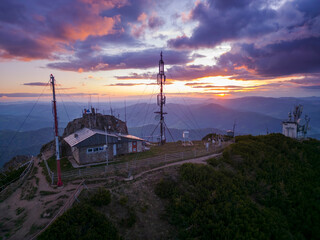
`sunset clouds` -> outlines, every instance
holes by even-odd
[[[92,78],[84,80],[106,79],[110,82],[101,82],[101,86],[121,86],[126,87],[152,84],[151,79],[155,80],[160,51],[164,52],[167,76],[172,86],[183,83],[190,88],[214,93],[222,89],[212,85],[210,81],[203,85],[192,84],[212,77],[219,77],[231,80],[229,84],[225,84],[227,90],[249,92],[254,86],[244,86],[243,82],[250,81],[262,82],[254,90],[261,89],[268,91],[283,78],[292,78],[291,82],[287,80],[277,88],[291,88],[304,93],[311,92],[318,88],[320,79],[320,0],[285,0],[281,1],[265,0],[190,0],[186,1],[116,0],[72,0],[38,1],[0,0],[0,62],[21,61],[43,61],[41,67],[53,71],[71,72],[75,74],[90,74]],[[33,81],[19,86],[40,86],[41,81]],[[241,86],[233,85],[233,81],[238,81]],[[100,77],[94,77],[97,72]],[[79,82],[84,81],[82,76]]]

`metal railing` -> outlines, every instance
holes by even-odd
[[[55,183],[54,182],[54,171],[53,173],[47,163],[46,159],[44,159],[44,161],[47,171],[48,174],[50,179],[51,179],[51,184]]]
[[[223,143],[222,145],[208,150],[205,149],[201,150],[196,150],[181,152],[166,154],[150,158],[117,163],[117,162],[107,165],[93,166],[93,167],[74,169],[62,172],[61,176],[63,180],[73,180],[81,178],[85,178],[106,177],[112,175],[120,175],[125,177],[127,176],[134,175],[146,170],[164,165],[165,164],[188,159],[195,158],[211,154],[220,150],[228,143]],[[57,177],[50,169],[47,164],[46,164],[49,175],[51,179],[52,183],[57,181]]]
[[[29,174],[33,166],[34,161],[33,158],[28,162],[28,165],[25,170],[21,173],[19,177],[11,181],[5,185],[3,186],[1,186],[0,199],[0,200],[4,200],[6,198],[20,186],[24,181]]]

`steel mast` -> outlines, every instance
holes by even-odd
[[[166,80],[166,76],[164,73],[164,63],[162,53],[162,51],[160,55],[161,58],[159,62],[159,72],[157,76],[157,84],[160,85],[160,94],[157,95],[157,103],[159,107],[160,105],[160,110],[159,112],[155,112],[156,114],[160,114],[160,145],[166,144],[165,129],[164,115],[167,114],[167,113],[162,110],[166,102],[166,97],[164,93],[163,92],[163,85],[165,84]]]
[[[50,78],[50,82],[52,86],[53,96],[53,109],[55,128],[55,138],[56,152],[57,170],[58,179],[57,186],[59,187],[63,185],[61,178],[60,161],[59,141],[58,136],[58,124],[57,109],[56,105],[55,88],[55,80],[53,75],[51,73]]]

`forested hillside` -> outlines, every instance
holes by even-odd
[[[225,150],[222,158],[209,160],[209,165],[184,164],[179,170],[179,175],[178,179],[165,178],[156,186],[155,191],[161,198],[167,199],[165,218],[168,222],[176,227],[178,232],[178,239],[317,239],[320,235],[320,141],[312,140],[300,142],[283,136],[278,133],[265,136],[242,136],[236,138],[236,142]]]

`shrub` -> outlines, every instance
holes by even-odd
[[[116,239],[120,239],[117,229],[113,225],[103,214],[98,212],[88,205],[84,204],[80,204],[75,206],[67,211],[61,216],[47,229],[36,239],[51,240],[55,240],[57,239],[62,240],[66,239],[70,240],[99,239],[109,239],[111,240]]]
[[[95,206],[99,206],[108,205],[111,201],[111,194],[109,190],[105,190],[107,189],[100,187],[97,191],[90,199],[90,203],[91,203]]]
[[[155,192],[159,197],[164,199],[166,198],[170,198],[173,194],[175,190],[175,186],[176,184],[173,180],[169,179],[163,179],[156,185],[155,190]]]
[[[300,142],[286,137],[280,134],[272,134],[265,136],[240,136],[236,138],[236,142],[226,149],[220,161],[222,166],[217,170],[209,165],[185,164],[180,167],[177,183],[170,180],[162,180],[155,186],[155,191],[158,196],[169,199],[164,217],[177,228],[178,234],[177,239],[317,239],[320,235],[320,218],[319,178],[320,172],[320,142],[313,140]],[[208,161],[211,165],[216,166],[216,161]]]

